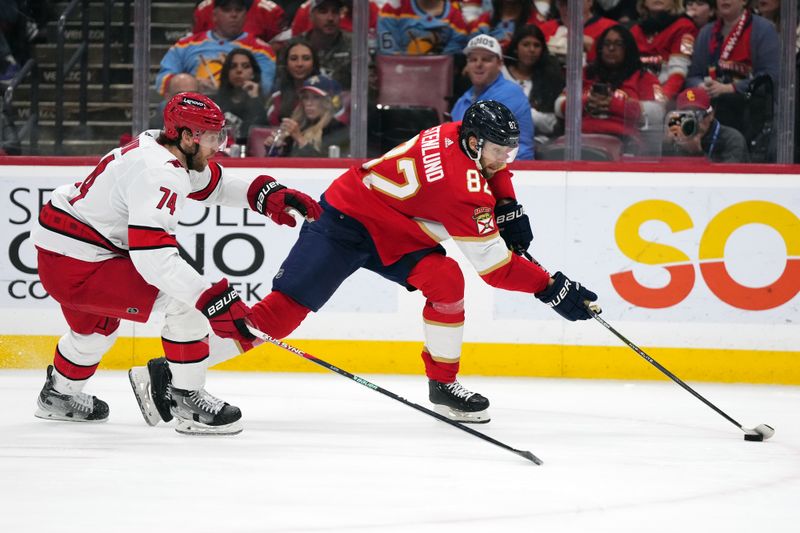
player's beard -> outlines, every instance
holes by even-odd
[[[192,152],[185,151],[181,146],[180,151],[184,154],[186,161],[186,168],[189,170],[193,170],[198,172],[202,172],[206,168],[207,161],[202,161],[196,157],[200,150],[199,144],[194,144],[194,151]]]

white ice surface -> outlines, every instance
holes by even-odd
[[[410,531],[417,532],[692,532],[800,532],[800,387],[692,384],[699,392],[748,428],[764,422],[777,429],[769,442],[744,442],[742,432],[674,383],[463,377],[463,384],[491,398],[493,422],[473,427],[517,449],[530,450],[545,462],[541,467],[334,374],[210,373],[207,389],[243,409],[245,432],[232,438],[179,436],[169,425],[145,426],[123,372],[100,371],[86,388],[111,404],[110,421],[93,425],[34,419],[35,402],[45,371],[0,371],[0,403],[4,414],[0,429],[0,532],[123,533]],[[368,380],[427,407],[424,377],[366,376]]]

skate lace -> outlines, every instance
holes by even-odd
[[[447,384],[447,388],[450,393],[460,398],[469,399],[474,393],[464,388],[458,381],[454,381],[453,383]]]
[[[77,410],[85,412],[90,413],[92,412],[94,404],[94,397],[85,393],[79,393],[70,396],[69,404],[77,409]]]
[[[225,405],[224,401],[210,394],[203,389],[189,392],[190,399],[200,408],[209,413],[214,415],[218,414]]]

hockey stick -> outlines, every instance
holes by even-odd
[[[249,328],[253,335],[264,341],[284,349],[362,385],[428,415],[490,443],[514,453],[538,465],[542,464],[541,460],[529,451],[516,449],[480,432],[415,403],[411,402],[400,396],[347,371],[337,367],[283,341],[273,338],[267,334],[255,329],[251,326]]]
[[[587,308],[591,316],[608,330],[616,336],[635,352],[660,371],[665,375],[740,429],[745,433],[744,438],[749,441],[762,441],[768,439],[774,435],[775,430],[770,426],[766,424],[760,424],[754,428],[746,428],[693,389],[679,378],[651,357],[636,345],[621,334],[603,319],[598,314],[589,302],[585,302]]]
[[[744,439],[750,441],[762,441],[770,438],[774,435],[775,429],[766,424],[760,424],[754,428],[746,428],[713,404],[668,370],[632,342],[625,337],[599,316],[599,307],[592,302],[586,301],[584,303],[592,317],[622,341],[635,352],[672,380],[740,429],[745,433]],[[529,261],[539,264],[528,252],[523,250],[522,253]]]

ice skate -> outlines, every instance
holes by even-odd
[[[161,421],[168,422],[173,418],[170,412],[170,403],[169,386],[171,375],[166,358],[162,357],[149,360],[146,367],[134,367],[129,370],[129,379],[143,416],[148,425],[155,426]]]
[[[486,423],[490,421],[490,416],[488,412],[489,400],[477,393],[467,390],[457,381],[450,383],[445,383],[434,380],[429,380],[429,399],[435,406],[435,411],[453,420],[465,423]]]
[[[183,390],[170,386],[171,413],[177,421],[176,432],[189,435],[232,435],[240,433],[242,430],[240,409],[217,398],[202,389],[198,390]]]
[[[47,375],[46,382],[38,397],[38,410],[34,413],[36,417],[44,419],[78,422],[106,422],[109,412],[108,404],[94,396],[82,392],[72,395],[59,393],[54,388],[54,380],[53,376],[54,368],[51,364],[47,369]]]

